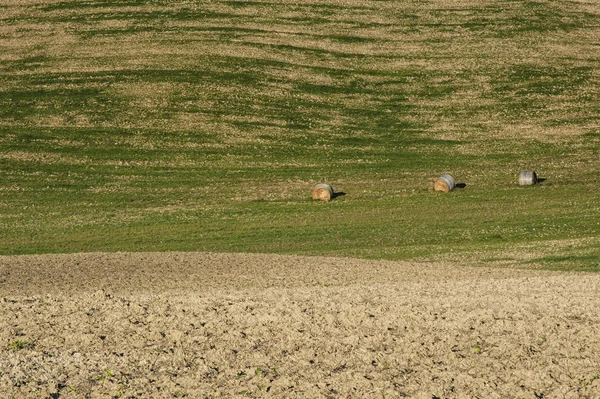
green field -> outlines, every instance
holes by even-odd
[[[254,1],[65,1],[0,1],[0,255],[94,251],[209,251],[317,254],[377,258],[433,260],[442,258],[481,264],[600,271],[600,5],[593,1],[542,0]],[[311,201],[310,192],[315,183],[329,183],[342,195],[329,202]],[[433,180],[447,172],[464,186],[446,194],[432,192]],[[519,171],[533,168],[544,181],[530,188],[517,185]]]

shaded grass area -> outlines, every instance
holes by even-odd
[[[600,84],[597,70],[600,7],[561,1],[515,2],[511,1],[475,2],[460,8],[446,2],[357,2],[350,6],[317,2],[179,2],[141,1],[115,2],[77,1],[5,6],[0,37],[0,254],[56,252],[186,250],[320,254],[398,259],[421,258],[447,253],[494,253],[526,243],[593,239],[600,236],[600,207],[597,200],[600,140]],[[595,252],[544,255],[525,261],[553,268],[595,270]],[[313,184],[326,181],[345,194],[328,203],[313,203],[309,198]],[[466,186],[445,196],[431,192],[433,178],[448,172]],[[515,177],[522,169],[535,169],[545,181],[536,187],[518,188]]]
[[[582,255],[572,255],[550,256],[541,257],[531,261],[523,262],[525,264],[541,264],[544,268],[552,270],[573,270],[595,272],[600,271],[600,251],[596,249],[596,250],[590,253]]]

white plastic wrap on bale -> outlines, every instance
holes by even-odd
[[[530,185],[534,185],[538,182],[537,176],[535,171],[524,171],[520,172],[518,181],[519,185],[524,186]]]
[[[455,181],[453,177],[448,174],[444,174],[441,176],[435,181],[434,186],[435,191],[449,192],[455,188]]]

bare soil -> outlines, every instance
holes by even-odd
[[[503,268],[492,269],[440,262],[429,263],[377,261],[337,258],[236,254],[182,253],[95,253],[87,254],[0,257],[0,398],[164,398],[171,397],[388,398],[600,398],[600,275],[549,272]]]

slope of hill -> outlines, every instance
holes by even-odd
[[[598,269],[600,227],[599,182],[600,40],[600,5],[584,1],[268,1],[25,1],[1,3],[0,9],[0,254],[96,251],[217,251],[344,255],[400,259],[455,253],[510,261],[513,248],[545,248],[533,262],[556,268]],[[327,204],[310,201],[312,185],[327,182],[344,195]],[[432,180],[444,173],[451,173],[462,187],[447,195],[431,193]],[[517,187],[517,174],[524,169],[536,170],[544,181],[534,188]]]

